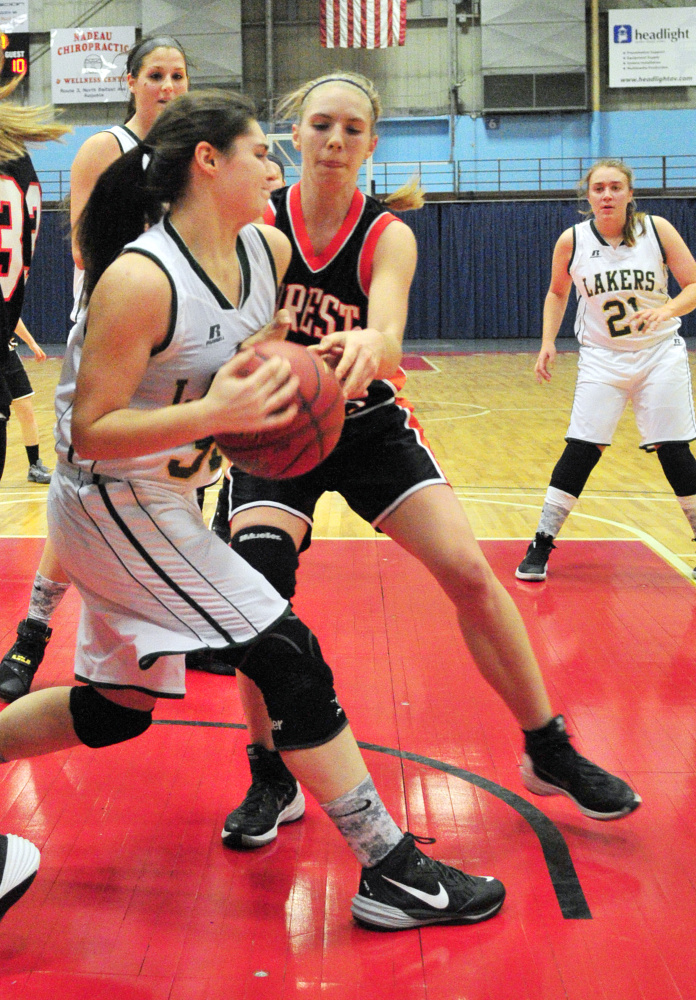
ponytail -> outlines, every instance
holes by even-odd
[[[54,122],[52,108],[47,107],[20,106],[3,100],[12,94],[23,77],[19,76],[0,88],[0,163],[17,159],[26,155],[26,142],[43,142],[56,140],[72,130],[67,126]]]
[[[87,301],[101,275],[126,244],[137,238],[145,229],[159,221],[167,206],[173,206],[185,195],[190,181],[191,165],[198,143],[207,142],[225,155],[232,148],[236,139],[247,132],[255,117],[254,104],[243,95],[211,90],[184,94],[169,103],[157,118],[142,144],[117,159],[98,179],[77,225],[77,238],[85,269],[85,292]]]
[[[425,200],[424,195],[424,190],[420,185],[418,176],[414,176],[409,181],[396,191],[383,198],[383,203],[393,211],[399,212],[411,210],[416,210],[422,208]]]
[[[126,244],[134,240],[149,226],[159,221],[163,213],[162,203],[147,186],[146,175],[148,154],[140,147],[136,147],[120,157],[99,177],[77,224],[77,238],[85,270],[84,295],[88,301],[100,277]]]

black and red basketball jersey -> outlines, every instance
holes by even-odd
[[[300,184],[272,192],[264,217],[266,224],[274,225],[287,235],[292,245],[291,260],[279,292],[278,307],[287,309],[292,319],[288,339],[304,345],[315,343],[331,332],[367,327],[368,300],[374,254],[377,243],[385,228],[397,218],[375,199],[356,190],[344,222],[327,248],[320,254],[315,254],[308,237],[301,208]],[[369,402],[373,404],[400,389],[405,378],[401,373],[396,379],[375,381],[370,387]]]
[[[5,305],[2,342],[6,343],[13,332],[20,317],[24,299],[25,285],[40,224],[41,212],[41,188],[30,157],[26,155],[17,159],[0,164],[0,285]]]

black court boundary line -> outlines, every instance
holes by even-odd
[[[568,847],[559,829],[545,814],[519,795],[488,779],[474,773],[419,754],[358,741],[359,748],[414,762],[455,776],[495,796],[515,810],[530,825],[540,843],[551,882],[564,919],[592,919],[592,915],[573,864]],[[211,722],[161,719],[152,721],[154,725],[171,725],[214,728],[247,729],[246,725],[241,723]]]

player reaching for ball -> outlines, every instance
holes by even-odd
[[[270,193],[266,141],[246,98],[223,93],[202,91],[181,97],[162,112],[146,138],[148,157],[138,148],[122,156],[98,180],[80,221],[80,246],[86,267],[85,289],[88,305],[71,332],[56,399],[58,461],[49,492],[50,530],[60,561],[83,599],[74,666],[81,685],[31,692],[0,713],[0,759],[11,761],[83,744],[96,749],[132,739],[148,730],[157,699],[185,696],[184,653],[205,647],[243,649],[243,669],[264,694],[286,765],[318,799],[364,867],[352,912],[368,926],[396,929],[431,923],[469,923],[495,915],[506,893],[498,879],[469,876],[423,855],[411,834],[403,835],[381,802],[334,691],[332,674],[312,634],[268,581],[204,526],[195,488],[213,481],[221,460],[213,441],[216,434],[277,428],[293,421],[298,382],[286,360],[273,356],[249,375],[243,373],[252,353],[240,344],[272,318],[276,299],[276,275],[284,276],[290,254],[289,242],[277,229],[253,226]]]
[[[573,282],[577,292],[576,334],[580,344],[578,377],[564,450],[553,471],[534,539],[516,570],[516,577],[530,581],[544,581],[553,543],[615,431],[629,399],[632,403],[643,449],[655,452],[694,534],[696,530],[696,461],[688,445],[696,436],[690,369],[685,342],[679,334],[681,316],[696,308],[696,260],[680,235],[665,218],[638,213],[634,202],[632,169],[620,160],[602,159],[593,165],[579,184],[589,202],[593,217],[563,232],[554,249],[550,287],[544,304],[542,345],[534,368],[538,382],[549,381],[556,354],[555,343]],[[683,290],[671,300],[667,286],[670,269]]]
[[[569,795],[585,815],[598,819],[616,819],[633,811],[641,800],[628,785],[577,754],[570,742],[561,717],[553,714],[541,674],[517,608],[488,565],[458,501],[433,456],[408,403],[398,395],[405,377],[399,368],[409,289],[417,261],[412,231],[379,202],[362,194],[356,187],[359,169],[376,145],[375,125],[381,109],[374,85],[360,74],[334,73],[306,83],[286,100],[277,113],[297,115],[292,141],[303,156],[300,183],[274,193],[266,215],[288,236],[294,249],[279,301],[293,316],[289,338],[307,344],[334,364],[346,398],[346,425],[336,449],[315,471],[294,480],[271,482],[232,470],[229,498],[222,494],[220,504],[230,503],[232,548],[263,573],[288,600],[294,595],[298,553],[309,546],[314,506],[324,490],[340,491],[351,508],[421,561],[433,574],[456,607],[461,632],[480,671],[508,706],[524,732],[523,782],[533,793]],[[228,817],[222,837],[229,846],[256,847],[276,837],[278,824],[299,817],[302,793],[274,748],[272,729],[261,696],[247,676],[238,677],[249,730],[252,783],[244,801]]]

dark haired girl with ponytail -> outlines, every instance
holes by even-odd
[[[10,761],[83,744],[96,749],[134,738],[149,728],[157,699],[185,696],[185,653],[206,648],[240,652],[239,669],[255,679],[276,723],[279,749],[292,773],[318,799],[364,867],[352,911],[369,925],[396,929],[428,923],[477,922],[498,912],[506,891],[495,878],[469,876],[427,858],[387,813],[369,775],[315,638],[268,581],[206,527],[196,501],[195,489],[216,479],[221,461],[213,436],[220,433],[265,431],[286,426],[295,417],[298,381],[286,360],[275,356],[247,375],[252,353],[243,343],[258,332],[272,332],[277,289],[290,259],[290,242],[277,228],[250,224],[263,213],[273,179],[265,138],[246,99],[212,91],[182,96],[162,113],[146,138],[147,155],[136,149],[116,162],[99,179],[81,220],[78,235],[85,265],[88,301],[70,335],[56,400],[58,462],[48,497],[49,524],[56,554],[83,598],[74,670],[82,685],[32,692],[0,712],[0,760]],[[384,886],[390,879],[401,888],[401,908],[396,909],[390,895],[375,898],[372,881]],[[122,209],[127,220],[115,237],[109,204]],[[413,900],[428,893],[439,902],[431,915]],[[296,815],[304,810],[304,795],[296,783]]]
[[[179,42],[171,36],[151,35],[143,38],[130,49],[126,62],[127,82],[131,98],[125,123],[96,133],[84,142],[76,156],[71,169],[70,210],[75,268],[73,322],[77,319],[83,284],[82,256],[76,237],[77,222],[99,176],[126,151],[139,147],[158,116],[171,100],[187,91],[189,82],[186,56]],[[19,622],[16,641],[0,663],[0,699],[12,701],[29,691],[34,676],[42,660],[52,632],[50,624],[53,615],[69,586],[69,582],[57,559],[49,536],[46,541],[33,585],[26,618]],[[119,213],[129,211],[125,203],[118,206]]]

